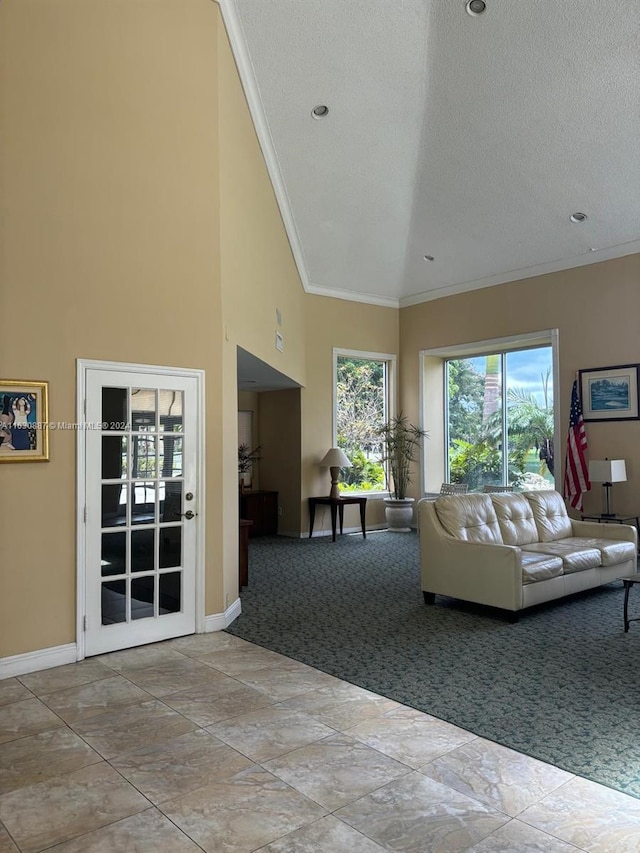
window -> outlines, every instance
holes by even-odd
[[[446,480],[452,482],[468,483],[470,491],[478,491],[489,485],[509,484],[521,489],[552,488],[554,483],[554,420],[551,346],[525,350],[489,353],[484,355],[445,360],[446,394]]]
[[[355,492],[364,491],[384,491],[386,487],[384,467],[380,461],[382,456],[382,444],[376,430],[392,415],[393,388],[395,368],[395,356],[375,353],[367,353],[343,350],[334,350],[335,444],[342,448],[352,463],[352,467],[342,470],[341,491]]]
[[[553,329],[510,337],[421,351],[421,395],[424,424],[430,439],[425,443],[422,472],[423,492],[438,494],[442,482],[467,483],[470,491],[483,491],[485,486],[509,485],[517,489],[554,488],[556,468],[560,474],[561,463],[553,456],[561,434],[557,402],[553,397],[559,374],[558,355],[558,331]]]

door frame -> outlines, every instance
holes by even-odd
[[[86,532],[85,515],[86,493],[86,430],[82,427],[86,421],[86,375],[88,370],[117,371],[123,373],[137,373],[156,374],[196,379],[196,446],[197,462],[196,469],[198,504],[198,513],[202,520],[196,529],[195,558],[195,633],[202,633],[205,629],[205,590],[204,585],[206,508],[205,503],[206,477],[204,429],[205,419],[205,370],[197,369],[85,359],[76,359],[76,421],[79,426],[77,430],[76,455],[76,636],[76,660],[83,660],[85,656],[86,578]]]

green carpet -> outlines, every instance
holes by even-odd
[[[476,734],[595,781],[640,798],[640,621],[624,635],[622,622],[623,588],[620,582],[522,612],[518,624],[509,624],[498,611],[437,596],[435,607],[424,606],[420,583],[417,535],[382,532],[342,536],[333,544],[329,538],[296,540],[274,537],[251,539],[249,586],[242,591],[242,614],[227,630],[235,635],[464,728]],[[640,616],[640,597],[632,591],[632,602]]]

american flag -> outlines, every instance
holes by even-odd
[[[568,499],[573,509],[582,510],[583,506],[583,493],[590,490],[591,486],[588,475],[588,466],[585,456],[588,446],[581,404],[578,394],[578,384],[576,379],[573,383],[567,445],[564,487],[564,497]]]

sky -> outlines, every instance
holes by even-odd
[[[539,405],[544,405],[544,399],[542,389],[542,379],[547,373],[552,364],[552,352],[551,347],[546,347],[507,353],[507,364],[508,388],[517,389],[527,394],[533,394]],[[478,373],[485,374],[485,357],[476,357],[469,359]],[[549,389],[553,398],[551,378]]]

